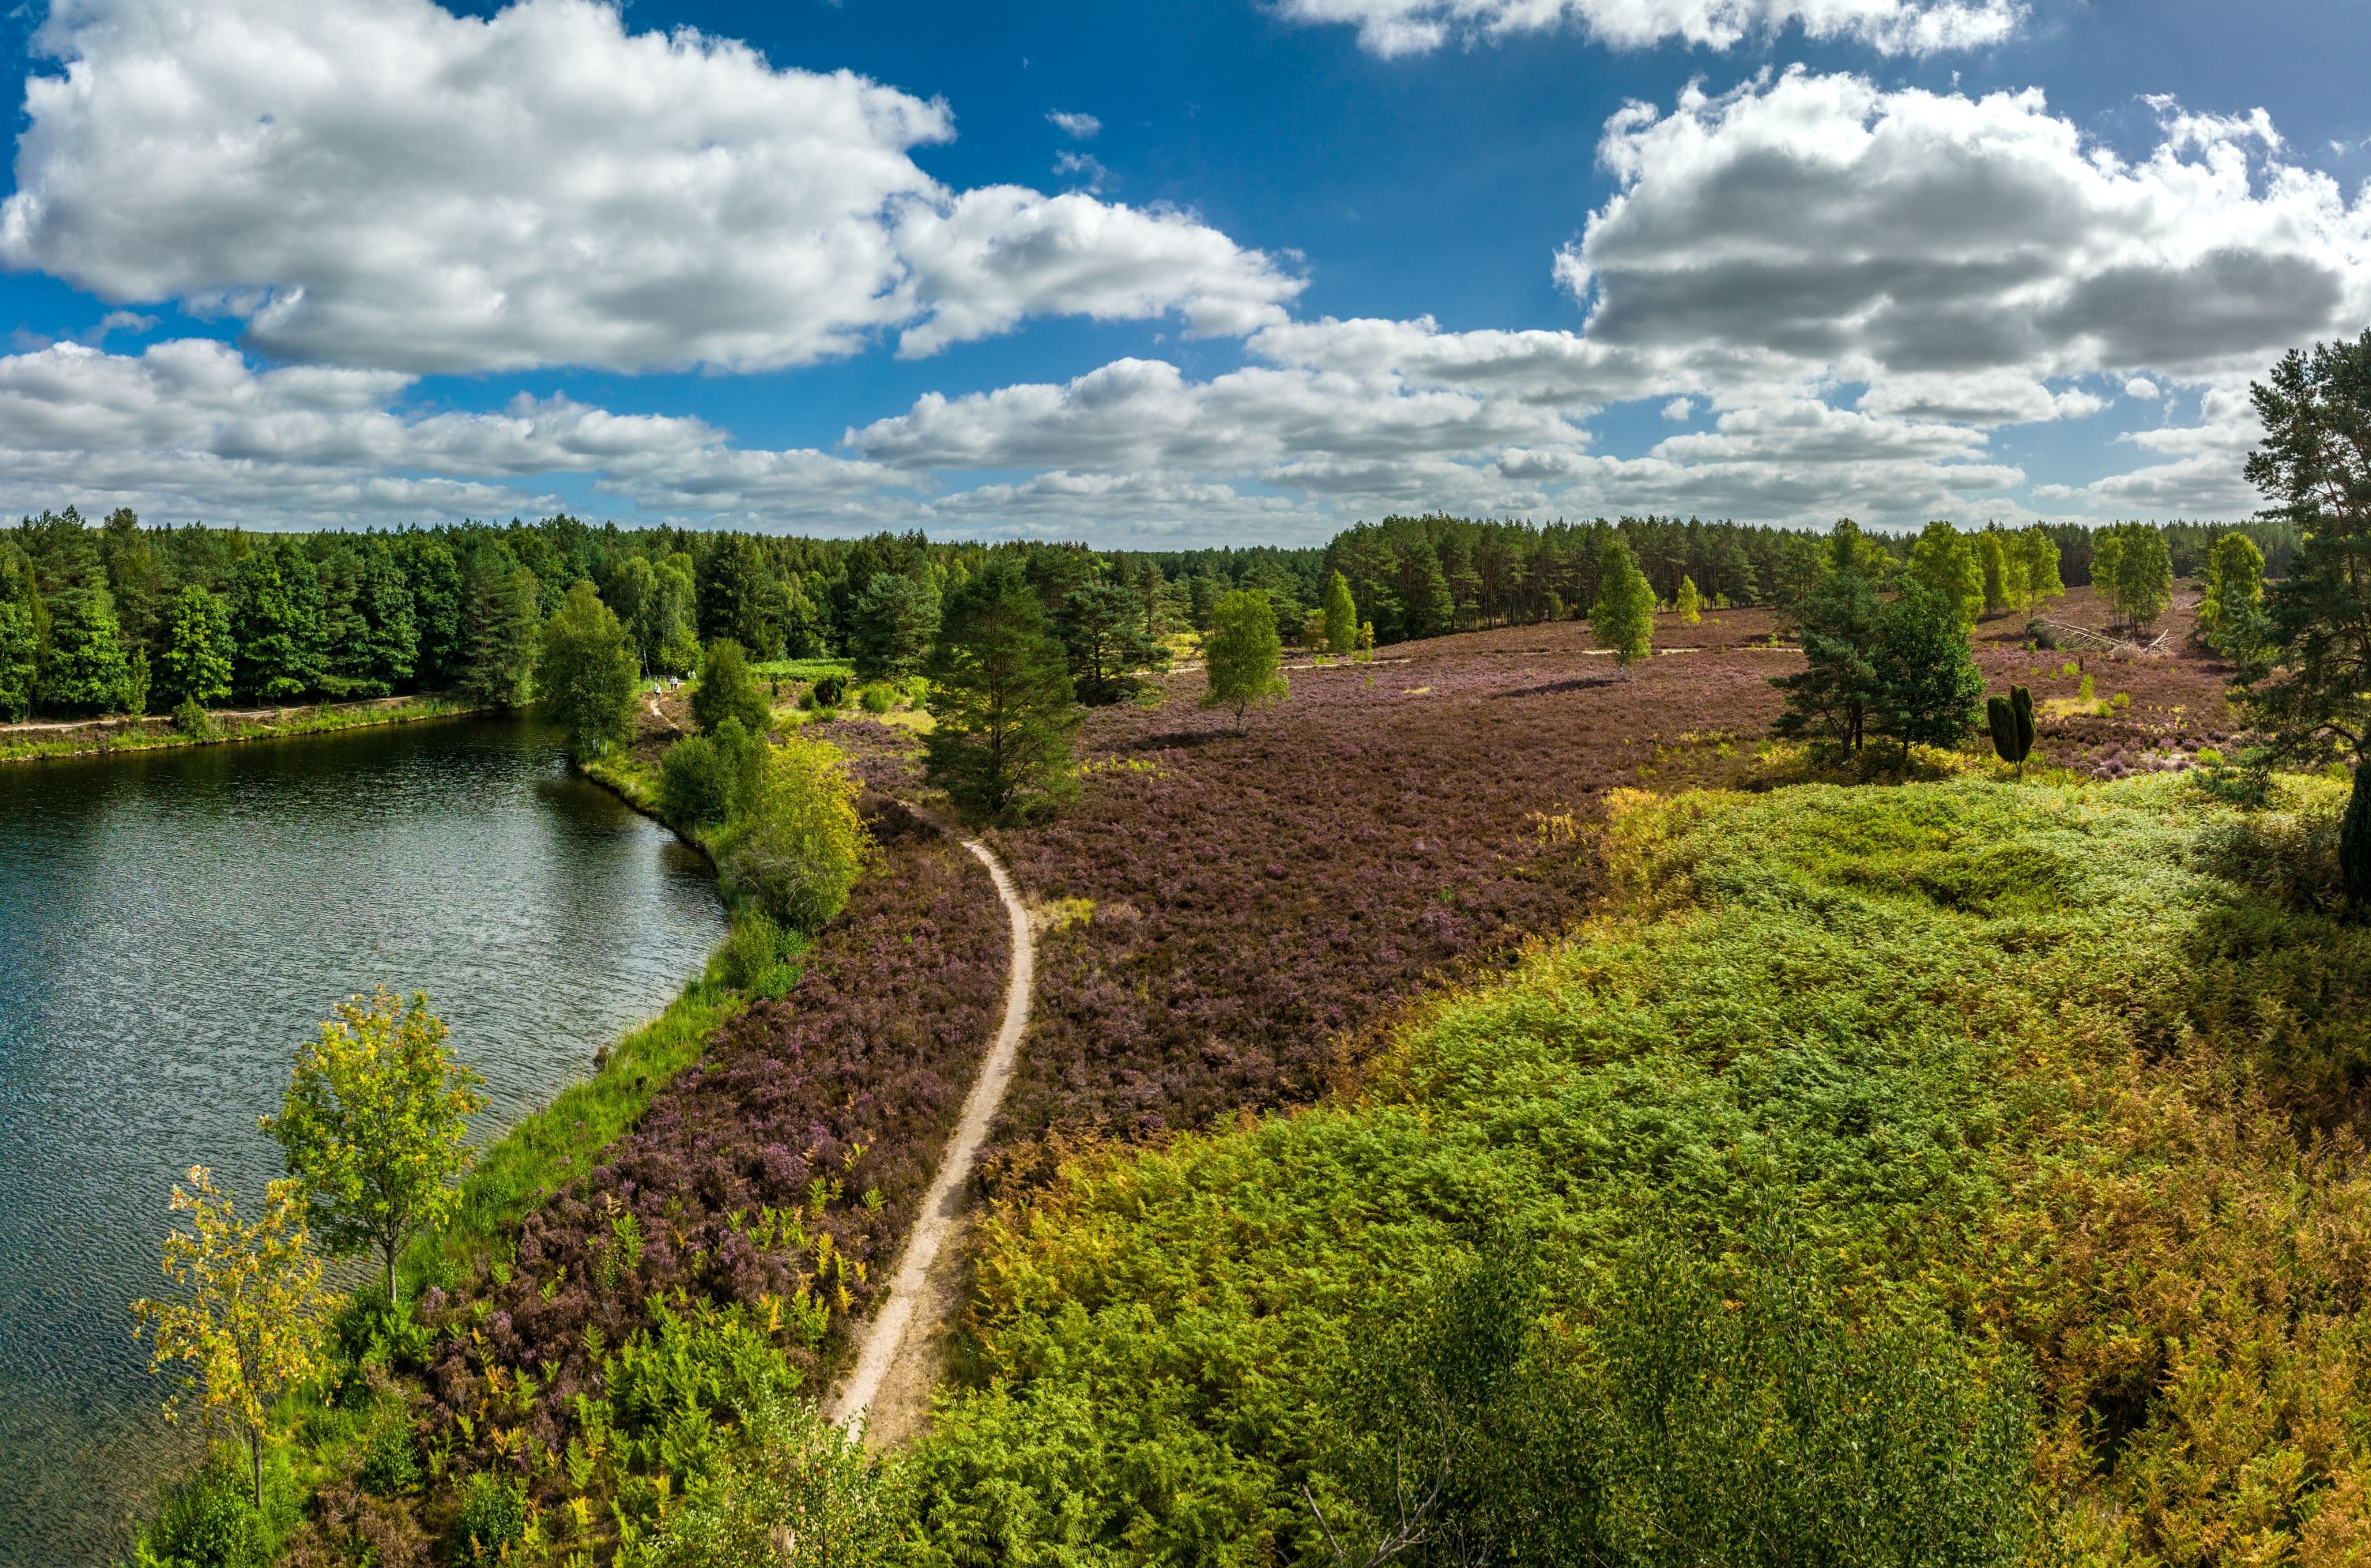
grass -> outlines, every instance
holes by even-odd
[[[2326,779],[2290,781],[2273,812],[2244,816],[2182,778],[2013,784],[1977,775],[1904,786],[1624,799],[1603,835],[1617,892],[1574,940],[1536,950],[1509,980],[1434,1002],[1404,1024],[1349,1099],[1139,1150],[1092,1145],[985,1228],[963,1378],[919,1456],[928,1561],[1239,1562],[1325,1559],[1299,1490],[1328,1465],[1324,1393],[1408,1293],[1456,1268],[1494,1228],[1531,1236],[1550,1285],[1542,1311],[1584,1358],[1603,1292],[1650,1229],[1724,1255],[1775,1203],[1790,1216],[1850,1316],[1933,1315],[2034,1367],[2039,1411],[2030,1454],[2034,1563],[2345,1562],[2371,1522],[2371,1189],[2353,1086],[2371,1062],[2371,935],[2332,917],[2329,841],[2342,792]]]
[[[828,675],[837,675],[847,680],[853,680],[853,665],[849,660],[820,658],[816,659],[781,659],[755,663],[751,666],[753,675],[759,679],[810,683]]]
[[[608,1052],[593,1078],[567,1087],[547,1107],[528,1114],[480,1154],[462,1185],[458,1214],[444,1233],[417,1241],[405,1259],[406,1274],[416,1283],[450,1284],[457,1277],[477,1274],[503,1254],[526,1215],[571,1182],[582,1182],[601,1151],[638,1124],[657,1090],[697,1060],[716,1033],[746,1002],[743,996],[718,983],[701,979],[688,986],[660,1016],[628,1034]]]
[[[468,714],[480,710],[460,700],[442,696],[423,696],[400,705],[329,705],[284,711],[284,716],[267,721],[236,720],[215,715],[216,733],[195,737],[168,727],[86,732],[28,737],[0,732],[0,764],[58,757],[293,737]]]

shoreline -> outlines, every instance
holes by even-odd
[[[169,716],[117,717],[65,725],[31,725],[0,728],[0,766],[336,733],[353,730],[480,714],[495,710],[437,693],[374,700],[350,705],[315,704],[270,710],[230,709],[209,712],[223,731],[208,736],[189,735],[171,728]],[[250,716],[265,710],[274,716],[259,720]]]

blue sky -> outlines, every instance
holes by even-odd
[[[2247,381],[2288,345],[2371,324],[2371,119],[2349,70],[2371,53],[2371,7],[1995,0],[1217,0],[1171,6],[637,4],[621,12],[576,0],[450,7],[412,0],[81,0],[10,15],[5,67],[24,83],[0,257],[0,506],[132,504],[152,520],[354,525],[541,510],[840,533],[885,526],[1130,542],[1314,539],[1391,509],[1546,516],[1657,510],[1775,521],[2235,515],[2246,510]]]

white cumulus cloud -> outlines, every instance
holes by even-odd
[[[480,20],[425,0],[57,0],[36,44],[64,68],[29,79],[15,192],[0,209],[0,262],[51,272],[116,303],[175,302],[243,321],[247,343],[272,357],[430,373],[563,365],[766,369],[839,356],[913,322],[907,350],[1008,328],[1029,313],[1067,313],[1082,273],[1089,314],[1185,312],[1196,327],[1267,320],[1301,285],[1272,262],[1185,215],[1012,190],[950,191],[925,175],[909,154],[954,134],[949,109],[852,74],[777,69],[746,45],[694,32],[629,32],[617,7],[592,0],[522,0]],[[1108,259],[1082,250],[1104,238],[1121,248]]]
[[[2013,36],[2022,25],[2027,8],[2016,0],[1281,0],[1280,14],[1298,22],[1355,25],[1361,47],[1383,58],[1428,53],[1452,42],[1497,41],[1514,36],[1571,28],[1609,47],[1637,50],[1672,40],[1722,50],[1796,26],[1810,40],[1855,42],[1886,54],[1923,56],[1994,45]]]

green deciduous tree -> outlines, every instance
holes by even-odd
[[[2059,548],[2047,528],[2036,524],[2016,533],[2006,547],[2015,562],[2013,582],[2022,590],[2016,605],[2022,613],[2034,614],[2047,599],[2063,596],[2065,591],[2061,576]]]
[[[232,633],[229,606],[221,597],[196,584],[184,586],[167,610],[159,672],[163,694],[176,701],[191,701],[205,707],[226,699],[232,692],[236,647]]]
[[[937,631],[940,614],[939,596],[931,587],[903,572],[885,571],[877,573],[854,602],[848,639],[849,651],[859,681],[902,680],[919,673],[927,662]]]
[[[571,751],[580,758],[597,756],[632,738],[634,724],[634,702],[639,684],[638,662],[623,626],[587,580],[573,584],[560,610],[542,629],[534,681],[539,705],[568,732]]]
[[[2354,340],[2318,344],[2310,354],[2292,351],[2251,393],[2265,439],[2249,459],[2246,477],[2270,498],[2266,515],[2295,524],[2304,538],[2287,574],[2270,588],[2266,604],[2265,674],[2243,687],[2249,715],[2270,733],[2273,758],[2350,763],[2354,770],[2353,793],[2341,824],[2340,866],[2350,907],[2359,914],[2371,913],[2371,330]]]
[[[1807,667],[1795,675],[1774,678],[1772,684],[1787,694],[1785,710],[1773,727],[1783,735],[1805,735],[1840,747],[1846,755],[1857,753],[1867,739],[1881,693],[1874,658],[1883,605],[1862,547],[1866,544],[1856,525],[1846,518],[1832,532],[1821,570],[1795,608]]]
[[[320,1287],[321,1264],[304,1228],[302,1197],[293,1181],[271,1183],[261,1218],[240,1221],[228,1194],[214,1187],[207,1167],[189,1170],[187,1189],[176,1184],[171,1208],[189,1218],[190,1229],[168,1232],[163,1250],[163,1272],[182,1292],[173,1299],[135,1301],[132,1309],[153,1337],[152,1370],[178,1361],[191,1365],[186,1389],[196,1393],[202,1412],[229,1424],[249,1448],[258,1506],[262,1503],[261,1455],[270,1436],[270,1409],[282,1393],[323,1371],[330,1315],[336,1298]],[[167,1405],[168,1415],[179,1414],[178,1396]]]
[[[2248,536],[2235,531],[2221,535],[2210,550],[2207,584],[2198,615],[2198,631],[2202,640],[2215,651],[2246,665],[2262,645],[2268,631],[2263,611],[2264,561],[2261,549]]]
[[[33,564],[15,545],[0,539],[0,721],[20,721],[29,717],[37,698],[44,616]]]
[[[661,759],[660,799],[669,823],[693,830],[719,826],[744,813],[757,792],[769,749],[761,738],[752,736],[738,719],[727,717],[711,732],[687,737],[669,747]]]
[[[383,988],[341,1004],[315,1038],[298,1049],[281,1113],[260,1119],[261,1128],[283,1150],[288,1170],[302,1191],[310,1219],[332,1253],[380,1252],[389,1302],[395,1300],[395,1260],[410,1237],[440,1225],[459,1201],[454,1182],[469,1164],[465,1119],[485,1106],[480,1077],[457,1061],[445,1045],[447,1031],[418,992],[405,1002]]]
[[[1946,605],[1964,626],[1973,627],[1986,605],[1984,571],[1975,541],[1948,522],[1937,521],[1928,523],[1912,547],[1903,577],[1920,582]]]
[[[1047,629],[1043,610],[1012,557],[998,553],[944,598],[941,631],[931,661],[929,709],[935,722],[924,744],[928,775],[971,817],[1010,819],[1047,808],[1075,795],[1070,741],[1081,721],[1063,650]]]
[[[759,689],[742,645],[728,637],[710,644],[702,657],[699,679],[689,700],[694,721],[702,732],[712,732],[727,720],[737,721],[747,733],[762,738],[772,730],[772,709],[767,695]]]
[[[238,566],[231,596],[236,656],[234,683],[240,693],[256,700],[276,703],[296,701],[318,688],[324,667],[322,602],[318,572],[295,542],[258,541]]]
[[[1080,582],[1061,598],[1050,628],[1063,646],[1079,702],[1090,706],[1106,706],[1134,698],[1143,686],[1144,673],[1166,671],[1170,662],[1168,651],[1147,635],[1140,601],[1128,588],[1105,579]]]
[[[532,571],[516,564],[506,550],[488,547],[478,551],[469,570],[462,624],[463,661],[458,687],[470,701],[497,708],[522,708],[529,699],[542,617],[538,583]]]
[[[1324,604],[1323,611],[1326,651],[1336,657],[1350,655],[1357,650],[1359,621],[1349,582],[1343,572],[1336,571],[1331,576]]]
[[[1701,623],[1702,598],[1691,577],[1683,574],[1673,600],[1673,608],[1678,617],[1683,624],[1697,625]]]
[[[1601,585],[1589,617],[1592,641],[1614,653],[1619,670],[1625,679],[1633,663],[1650,657],[1655,594],[1627,545],[1617,538],[1608,544],[1601,561]]]
[[[746,808],[723,847],[721,863],[727,892],[755,904],[769,918],[789,929],[811,933],[830,920],[844,905],[870,854],[872,843],[856,805],[862,784],[847,769],[845,753],[828,743],[794,736],[769,749]]]
[[[1232,709],[1240,732],[1248,709],[1284,699],[1289,687],[1280,669],[1281,644],[1272,604],[1266,592],[1247,589],[1227,594],[1214,610],[1213,626],[1202,643],[1208,686],[1200,705],[1208,709]]]
[[[2157,622],[2170,601],[2172,587],[2170,552],[2162,530],[2149,524],[2119,524],[2102,531],[2094,543],[2092,571],[2094,584],[2108,597],[2122,625],[2144,629]]]
[[[1873,715],[1877,728],[1900,743],[1905,762],[1914,744],[1954,747],[1977,729],[1984,681],[1974,663],[1960,608],[1914,578],[1905,577],[1894,599],[1880,613],[1870,659],[1879,696]]]

